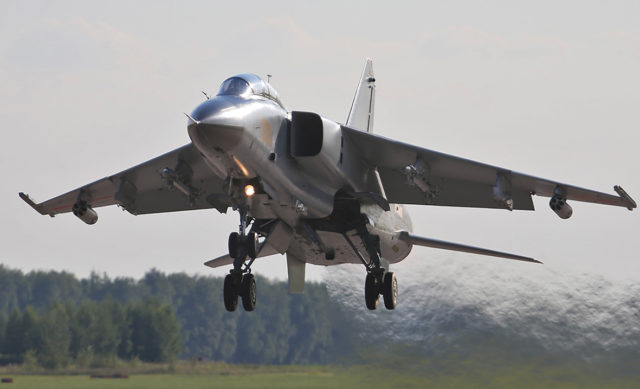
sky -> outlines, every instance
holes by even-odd
[[[0,186],[0,263],[12,268],[68,271],[84,278],[93,271],[115,277],[141,277],[148,269],[206,275],[224,275],[228,269],[207,269],[201,263],[225,253],[228,233],[237,229],[238,215],[208,210],[135,217],[115,207],[98,208],[99,223],[89,227],[70,214],[51,218],[39,215],[17,197],[20,190],[41,201],[143,162],[189,142],[183,112],[190,112],[227,77],[241,73],[272,74],[272,84],[290,110],[314,111],[325,117],[344,122],[366,57],[373,58],[377,83],[375,133],[423,147],[611,194],[618,184],[640,201],[640,71],[640,4],[636,1],[544,1],[525,3],[508,1],[324,2],[131,2],[1,1],[0,6],[0,120],[3,138],[0,157],[4,177]],[[547,206],[548,199],[534,197],[536,212],[410,206],[415,232],[420,235],[532,256],[554,271],[570,274],[598,274],[614,279],[640,280],[640,215],[625,209],[573,202],[574,217],[561,221]],[[411,255],[395,268],[398,274],[409,273],[434,257],[464,262],[467,270],[501,260],[415,247]],[[278,279],[287,277],[284,256],[257,260],[253,272]],[[331,276],[330,270],[308,265],[308,279],[319,280]],[[505,264],[504,269],[526,275],[529,264]]]

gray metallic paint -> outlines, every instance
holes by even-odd
[[[270,226],[258,257],[286,252],[295,266],[300,262],[324,265],[361,262],[343,234],[351,238],[356,249],[367,256],[360,234],[356,232],[356,219],[363,214],[368,221],[367,230],[380,238],[380,252],[386,263],[396,263],[407,257],[414,244],[514,259],[530,258],[413,236],[411,219],[403,206],[394,203],[533,210],[532,194],[552,197],[560,194],[567,199],[633,208],[637,205],[622,189],[617,187],[618,197],[522,174],[392,140],[372,133],[375,82],[371,61],[367,60],[346,124],[361,128],[351,128],[312,113],[288,112],[274,89],[259,77],[252,74],[233,76],[247,81],[251,91],[239,95],[221,94],[200,104],[188,117],[187,130],[192,143],[135,167],[38,204],[21,192],[20,197],[40,213],[52,216],[70,211],[75,202],[82,201],[94,208],[116,204],[134,214],[215,208],[224,213],[228,208],[248,207],[248,215]],[[297,155],[292,155],[291,136],[303,137],[312,129],[304,126],[312,126],[320,143]],[[227,254],[206,263],[213,267],[230,264],[233,260]],[[242,194],[242,186],[249,183],[256,186],[259,192],[249,199]],[[335,259],[328,259],[322,247],[335,249]],[[350,210],[349,204],[357,204],[356,211]],[[299,279],[291,282],[300,290]],[[303,277],[304,271],[290,269]]]

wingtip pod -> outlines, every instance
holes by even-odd
[[[619,195],[627,209],[631,211],[638,206],[637,205],[636,203],[626,191],[620,186],[616,185],[615,187],[614,185],[614,191]]]

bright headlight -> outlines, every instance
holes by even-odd
[[[247,198],[251,197],[256,193],[255,188],[253,185],[249,184],[244,187],[244,193]]]

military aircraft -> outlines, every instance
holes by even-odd
[[[388,265],[406,259],[414,245],[486,255],[529,262],[539,262],[532,258],[413,235],[411,221],[404,204],[524,210],[534,210],[532,195],[550,197],[550,208],[563,220],[573,215],[569,200],[625,207],[631,210],[637,205],[620,186],[613,187],[618,196],[580,188],[441,153],[374,134],[375,79],[371,60],[367,59],[346,122],[341,124],[311,112],[288,111],[273,87],[255,74],[241,74],[225,79],[216,97],[208,98],[186,117],[190,143],[144,163],[38,204],[22,192],[19,196],[41,214],[50,216],[70,212],[86,223],[95,224],[98,218],[95,208],[116,204],[134,215],[213,208],[223,213],[230,208],[239,212],[239,230],[228,235],[228,253],[205,263],[209,267],[232,266],[224,281],[224,304],[228,311],[236,310],[240,296],[245,311],[253,311],[256,305],[256,281],[250,270],[255,259],[279,253],[286,255],[290,293],[303,292],[306,263],[328,266],[349,263],[362,263],[367,273],[364,290],[366,307],[376,309],[381,294],[387,310],[396,308],[398,293],[397,279]]]

